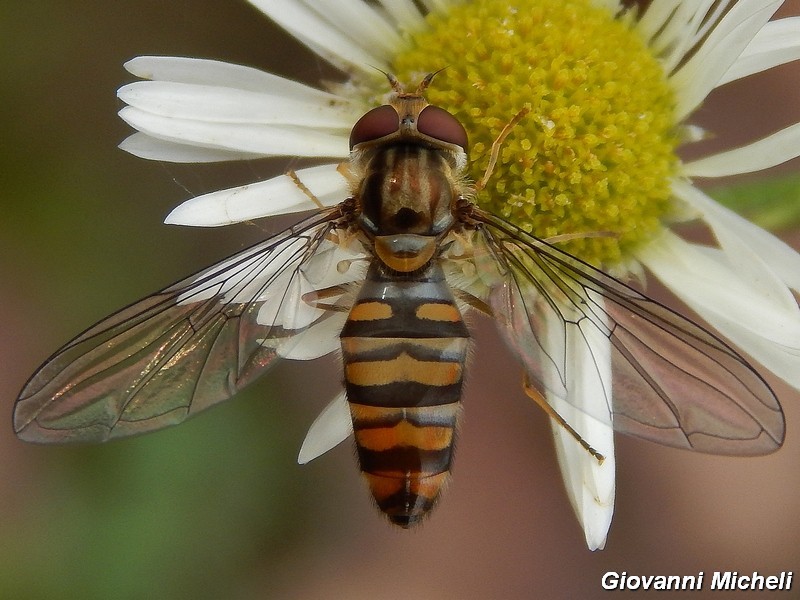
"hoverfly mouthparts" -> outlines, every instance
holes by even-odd
[[[468,144],[468,137],[465,129],[458,119],[443,108],[428,104],[421,92],[433,76],[429,75],[419,87],[416,93],[404,93],[392,76],[389,79],[395,91],[387,105],[383,105],[370,110],[358,120],[352,129],[349,142],[351,151],[357,145],[368,143],[380,143],[396,140],[430,142],[449,144],[457,146],[466,152]]]
[[[541,404],[587,450],[600,460],[579,428],[588,419],[662,444],[717,454],[763,454],[779,448],[784,436],[784,414],[771,388],[736,350],[711,332],[620,281],[470,202],[474,188],[465,181],[467,134],[458,119],[440,107],[429,105],[422,94],[434,75],[427,76],[414,93],[405,93],[395,78],[388,76],[394,92],[388,104],[368,111],[351,129],[349,167],[351,196],[279,234],[119,311],[72,340],[46,361],[22,389],[15,406],[14,430],[21,439],[42,443],[97,442],[158,429],[176,423],[235,394],[281,358],[313,358],[341,351],[345,390],[325,413],[327,449],[353,433],[361,467],[377,505],[395,525],[411,527],[429,513],[449,475],[470,337],[462,312],[475,309],[491,317],[523,366],[525,393]],[[570,356],[592,356],[597,370],[577,374]],[[597,396],[593,404],[579,399],[587,388]],[[511,118],[505,132],[520,118]]]

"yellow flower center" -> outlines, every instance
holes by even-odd
[[[670,210],[670,179],[678,167],[675,151],[678,142],[672,91],[659,62],[633,28],[635,21],[630,15],[617,18],[591,0],[474,0],[428,15],[428,28],[410,35],[408,47],[396,56],[392,66],[398,79],[413,88],[426,74],[447,66],[426,92],[429,101],[448,110],[461,120],[470,135],[470,176],[477,181],[484,175],[493,141],[519,111],[530,109],[503,143],[499,160],[485,189],[478,194],[477,204],[539,237],[547,238],[564,234],[614,234],[603,237],[589,235],[560,244],[566,250],[593,264],[610,266],[624,259],[635,246],[647,240],[660,228],[662,219]]]

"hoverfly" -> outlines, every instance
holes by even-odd
[[[431,510],[449,473],[470,335],[461,313],[472,309],[490,316],[523,365],[526,390],[590,452],[594,452],[558,413],[557,407],[568,405],[620,431],[668,445],[719,454],[761,454],[780,447],[784,433],[783,413],[771,389],[737,352],[709,331],[614,278],[475,205],[470,199],[476,189],[465,180],[467,133],[454,116],[423,98],[432,74],[411,94],[390,76],[393,91],[388,104],[374,108],[358,119],[350,135],[351,158],[343,167],[351,187],[351,196],[273,237],[117,312],[81,334],[49,358],[23,387],[14,410],[14,429],[21,439],[41,443],[98,442],[170,426],[233,395],[264,372],[280,357],[292,358],[302,345],[305,358],[341,350],[346,398],[330,408],[341,442],[353,427],[360,466],[376,502],[392,523],[408,528]],[[578,379],[567,359],[567,345],[578,346],[595,358],[597,405],[591,409],[573,402]],[[605,355],[598,355],[596,339],[604,341]],[[611,377],[598,374],[608,364]]]

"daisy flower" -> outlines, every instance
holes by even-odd
[[[122,148],[142,158],[178,162],[208,162],[273,157],[306,157],[316,164],[279,177],[193,198],[172,211],[165,222],[193,226],[216,226],[316,208],[303,186],[327,207],[348,197],[348,185],[336,166],[348,158],[350,128],[363,113],[380,103],[388,87],[379,69],[413,85],[431,72],[448,67],[426,94],[431,102],[456,115],[470,134],[470,176],[478,181],[486,170],[492,143],[516,113],[527,112],[505,140],[491,178],[475,200],[483,208],[543,239],[565,233],[612,232],[610,236],[579,235],[562,245],[568,252],[617,276],[643,277],[646,269],[715,329],[776,375],[800,389],[800,312],[792,291],[800,291],[800,256],[784,243],[710,199],[693,181],[764,170],[800,155],[800,122],[742,147],[686,162],[678,158],[677,149],[704,136],[688,122],[712,89],[800,57],[800,17],[769,21],[783,0],[653,0],[645,10],[626,8],[621,0],[377,0],[341,0],[334,11],[316,0],[249,0],[257,8],[343,74],[340,82],[315,88],[248,67],[191,58],[139,57],[125,64],[130,73],[145,80],[121,87],[122,118],[138,131],[122,143]],[[604,547],[615,498],[613,429],[569,406],[556,408],[606,460],[599,465],[560,425],[552,428],[567,491],[591,549]],[[341,394],[313,424],[299,460],[306,463],[343,439],[348,433]],[[714,248],[685,241],[670,226],[689,219],[702,221],[717,238]],[[574,406],[591,407],[597,382],[586,379],[570,390]],[[607,353],[602,340],[592,341],[592,356],[567,348],[569,363],[579,366]],[[324,351],[292,349],[289,358],[308,358]],[[610,376],[611,364],[591,369],[597,379]]]

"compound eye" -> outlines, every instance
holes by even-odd
[[[451,144],[455,144],[465,150],[467,150],[468,140],[466,131],[457,118],[439,106],[429,105],[423,109],[419,115],[417,123],[417,130],[421,133],[437,140]]]
[[[361,117],[356,123],[351,131],[349,144],[351,151],[354,146],[362,143],[376,140],[396,132],[399,130],[399,116],[393,107],[389,105],[384,105],[379,107],[372,109]]]

